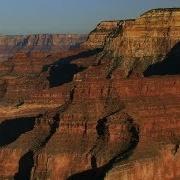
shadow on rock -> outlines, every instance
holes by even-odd
[[[1,123],[0,126],[0,146],[8,145],[9,144],[16,140],[20,135],[25,133],[33,129],[35,124],[35,118],[21,118],[19,119],[7,120]]]
[[[167,55],[165,59],[163,61],[155,63],[155,64],[149,66],[145,72],[144,71],[144,76],[149,77],[147,76],[158,75],[173,75],[180,74],[180,42],[178,42],[171,50]]]
[[[34,155],[32,151],[30,151],[27,153],[20,159],[19,164],[19,169],[17,174],[15,174],[14,179],[15,180],[30,180],[31,176],[31,171],[34,165]]]
[[[76,65],[77,64],[71,64],[71,62],[75,61],[81,58],[84,58],[84,60],[89,57],[97,54],[103,50],[101,49],[95,49],[93,50],[85,51],[80,53],[76,55],[74,55],[64,58],[60,59],[56,62],[50,65],[46,66],[43,67],[44,71],[45,71],[50,67],[49,75],[48,79],[50,83],[50,87],[56,87],[65,83],[71,82],[73,79],[74,75],[86,69],[85,67]]]
[[[106,164],[105,165],[98,168],[97,169],[97,164],[96,157],[93,156],[91,159],[92,169],[79,173],[73,175],[68,178],[68,180],[104,180],[105,177],[107,172],[111,170],[116,163],[120,163],[121,161],[126,160],[132,155],[134,150],[138,144],[139,140],[139,129],[137,125],[135,124],[134,123],[132,119],[128,119],[127,122],[130,126],[129,131],[131,134],[131,139],[128,147],[126,150],[115,156]]]

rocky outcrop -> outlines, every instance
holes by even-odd
[[[131,160],[126,164],[124,164],[120,165],[107,174],[105,179],[108,180],[115,179],[119,180],[124,179],[148,179],[146,180],[155,179],[178,179],[180,178],[180,174],[178,170],[179,169],[180,159],[179,151],[178,150],[176,154],[173,153],[174,149],[176,149],[176,145],[165,145],[167,146],[159,147],[160,150],[158,152],[154,152],[155,154],[154,156],[150,155],[150,157],[147,157],[143,159],[137,160]]]
[[[106,23],[107,29],[103,27],[105,23],[99,24],[95,30],[90,34],[88,39],[86,43],[85,43],[87,47],[98,48],[104,48],[102,55],[105,62],[108,58],[112,61],[109,70],[110,76],[115,69],[121,72],[120,75],[124,77],[138,73],[142,74],[149,66],[158,62],[165,61],[164,69],[157,69],[151,68],[149,71],[145,72],[145,76],[156,74],[174,74],[180,71],[176,68],[172,68],[179,64],[177,53],[179,50],[179,42],[180,36],[179,32],[180,16],[180,9],[157,9],[149,11],[141,16],[134,20],[129,20],[117,21],[113,22],[109,29],[109,22]]]
[[[107,51],[111,53],[114,58],[118,58],[114,61],[119,61],[120,69],[124,70],[125,75],[128,76],[132,71],[136,72],[144,72],[149,65],[154,64],[159,61],[161,61],[168,57],[165,56],[171,56],[171,54],[172,48],[176,46],[180,38],[179,29],[180,9],[174,10],[165,9],[165,10],[158,9],[154,10],[145,13],[134,21],[135,22],[127,23],[125,20],[121,33],[116,36],[115,38],[111,39],[105,48]],[[170,61],[176,61],[172,56]]]
[[[82,44],[81,47],[90,48],[88,49],[102,48],[104,47],[107,37],[109,37],[112,32],[116,32],[117,29],[121,26],[122,22],[120,21],[102,21],[102,22],[98,24],[96,28],[90,33],[87,39],[87,41]]]

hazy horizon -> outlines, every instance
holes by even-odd
[[[126,3],[122,0],[111,0],[113,1],[105,0],[90,0],[92,1],[78,0],[75,1],[71,0],[14,0],[13,2],[9,0],[1,0],[0,13],[0,35],[33,34],[51,33],[60,34],[86,34],[90,32],[96,25],[98,23],[103,20],[109,20],[120,19],[135,18],[144,12],[151,9],[158,8],[169,8],[180,7],[180,0],[151,0],[149,3],[149,0],[137,0],[136,2],[131,0],[126,0]]]

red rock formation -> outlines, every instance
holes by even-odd
[[[90,50],[86,49],[66,52],[65,54],[44,54],[38,53],[30,54],[19,53],[8,62],[9,64],[2,65],[3,73],[0,84],[0,95],[2,99],[0,107],[0,133],[8,134],[8,140],[0,139],[0,178],[31,179],[126,179],[148,179],[180,179],[179,169],[180,159],[179,153],[180,135],[180,78],[178,74],[165,76],[142,77],[145,66],[132,65],[130,60],[134,61],[138,57],[146,66],[150,64],[160,55],[164,58],[172,49],[173,45],[179,41],[178,27],[179,9],[164,10],[154,10],[146,13],[136,20],[108,22],[100,24],[96,30],[103,33],[98,36],[95,31],[91,33],[85,45],[96,50]],[[10,130],[13,126],[15,134],[12,138],[8,133],[7,126]],[[123,56],[122,62],[118,64],[118,57]],[[179,50],[172,53],[179,58]],[[96,49],[105,45],[103,52]],[[169,26],[170,33],[163,35]],[[100,37],[98,41],[93,40],[94,36]],[[164,29],[157,23],[160,19]],[[173,56],[169,56],[168,61],[173,61]],[[49,85],[46,77],[49,72]],[[147,57],[151,59],[151,63],[147,62]],[[42,61],[47,58],[47,64]],[[43,71],[44,64],[47,69]]]
[[[174,148],[176,148],[175,145],[166,145],[168,146],[159,147],[159,152],[155,152],[155,156],[149,155],[151,156],[138,161],[139,160],[130,160],[127,164],[123,164],[118,167],[114,168],[111,172],[108,173],[105,179],[118,179],[116,180],[125,179],[149,179],[147,180],[154,179],[178,179],[180,178],[179,167],[180,164],[179,151],[175,154],[173,152]],[[142,156],[142,155],[143,154],[139,155]]]
[[[133,71],[138,71],[143,72],[148,66],[164,59],[168,53],[171,53],[173,47],[178,43],[180,38],[179,29],[179,20],[180,22],[179,13],[179,9],[175,10],[167,9],[163,10],[159,9],[160,10],[153,10],[145,13],[133,22],[127,22],[125,21],[122,27],[121,32],[114,37],[110,39],[105,48],[107,51],[111,53],[113,57],[117,58],[117,61],[120,61],[120,69],[124,69],[126,76]]]
[[[116,29],[121,25],[121,22],[119,21],[102,21],[102,22],[98,24],[96,28],[89,34],[87,41],[83,43],[81,47],[90,48],[90,49],[93,48],[91,49],[98,48],[103,48],[104,45],[107,37],[113,32],[117,30]]]
[[[178,57],[175,56],[179,50],[179,45],[178,43],[180,38],[179,29],[179,9],[158,9],[156,10],[148,11],[135,20],[125,20],[109,22],[104,22],[98,25],[96,29],[90,34],[88,39],[85,45],[92,48],[104,48],[102,55],[106,61],[107,59],[111,59],[112,63],[111,62],[109,73],[112,74],[115,69],[121,71],[121,76],[125,77],[130,75],[134,72],[144,72],[149,65],[156,63],[163,60],[168,60],[168,58],[175,59],[169,63],[169,66],[173,64],[179,65],[177,61]],[[146,76],[152,73],[145,73]],[[169,69],[173,75],[171,67]],[[108,29],[104,28],[104,23],[107,28]],[[158,74],[162,73],[160,69]],[[175,70],[176,74],[178,70]],[[165,73],[168,74],[168,72]]]

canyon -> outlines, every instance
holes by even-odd
[[[180,179],[180,52],[180,8],[175,8],[165,9],[154,9],[144,13],[136,19],[107,21],[100,22],[97,26],[88,36],[84,35],[36,35],[7,37],[7,36],[0,37],[0,51],[2,55],[0,63],[0,179],[15,180],[27,179],[36,180],[40,179],[61,180],[150,180],[154,179],[161,180]]]
[[[81,43],[85,41],[87,35],[83,34],[31,34],[27,35],[1,35],[0,38],[0,53],[1,53],[0,57],[0,61],[9,60],[7,59],[15,54],[15,53],[20,52],[30,54],[32,53],[37,55],[38,53],[41,57],[43,54],[48,54],[54,52],[59,52],[62,50],[66,50],[70,49],[77,48],[79,47]]]

